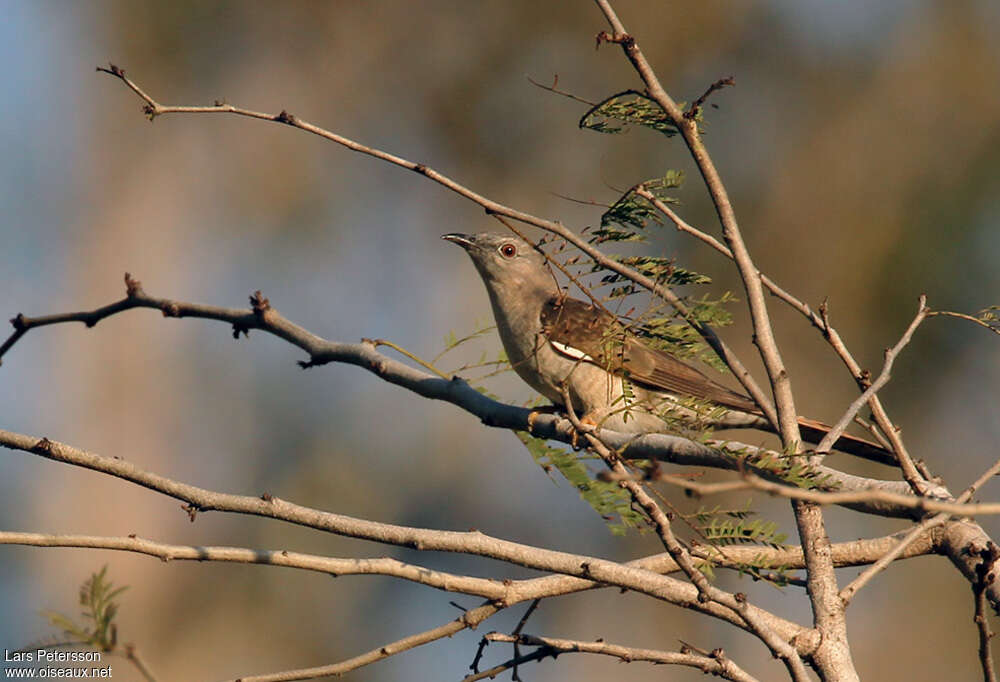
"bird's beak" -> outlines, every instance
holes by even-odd
[[[442,235],[442,239],[456,244],[468,250],[470,248],[476,246],[475,242],[472,235],[463,234],[461,233],[451,233]]]

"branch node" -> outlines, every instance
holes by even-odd
[[[32,451],[39,454],[46,455],[51,455],[54,451],[54,445],[52,441],[46,437],[43,437],[33,446]]]
[[[188,516],[191,523],[195,521],[196,516],[200,509],[197,505],[191,503],[181,505],[181,509],[186,512]]]
[[[863,390],[866,390],[872,386],[871,371],[868,369],[863,369],[861,373],[858,383]]]
[[[167,302],[161,309],[162,313],[164,317],[172,317],[177,318],[181,317],[181,312],[179,307],[176,303],[172,302]]]
[[[126,295],[128,299],[133,299],[143,294],[142,285],[140,281],[136,279],[127,271],[124,275],[124,280],[126,287]]]
[[[305,361],[298,361],[298,365],[303,369],[308,369],[310,368],[324,365],[334,361],[334,359],[321,353],[314,353],[310,355],[310,359]]]
[[[104,72],[115,76],[119,78],[124,78],[125,74],[125,71],[109,61],[107,68],[100,66],[96,67],[96,71],[100,72]]]
[[[691,121],[695,119],[706,101],[714,92],[722,89],[727,86],[735,86],[735,81],[734,77],[730,76],[719,79],[712,83],[704,93],[693,102],[683,114],[684,119]]]
[[[622,45],[625,49],[632,49],[635,45],[635,39],[630,35],[626,33],[616,34],[612,34],[602,30],[596,36],[596,42],[595,49],[599,49],[602,43],[614,43]]]
[[[23,314],[24,313],[18,313],[16,316],[10,319],[10,322],[14,328],[18,332],[24,332],[27,328],[27,320]]]
[[[273,120],[277,122],[282,123],[289,125],[295,125],[297,121],[296,117],[283,109],[280,113],[275,116]]]
[[[269,310],[271,310],[270,300],[263,296],[261,290],[256,290],[249,298],[253,312],[258,318],[262,319]]]

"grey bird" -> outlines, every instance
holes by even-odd
[[[513,369],[523,381],[563,409],[568,395],[573,410],[589,424],[627,433],[674,432],[684,421],[706,427],[772,429],[751,398],[717,383],[696,368],[642,342],[618,318],[602,307],[566,296],[546,264],[545,256],[529,243],[513,235],[494,233],[465,234],[453,233],[441,237],[466,249],[486,287],[500,338]],[[846,434],[835,443],[835,449],[880,461],[892,461],[893,457],[884,447]],[[817,444],[831,428],[820,422],[800,417],[800,430],[805,441]]]

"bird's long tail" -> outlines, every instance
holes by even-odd
[[[888,465],[896,465],[897,461],[895,454],[878,444],[861,438],[844,434],[833,444],[832,449]],[[832,427],[822,422],[808,418],[800,417],[798,423],[803,440],[810,443],[817,444],[825,437]]]

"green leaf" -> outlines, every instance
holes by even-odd
[[[117,641],[115,618],[118,612],[118,605],[114,600],[128,588],[124,586],[115,588],[107,576],[107,565],[92,575],[81,585],[78,601],[82,609],[82,618],[85,623],[89,621],[90,625],[81,625],[64,615],[56,612],[44,612],[43,616],[67,638],[74,642],[107,652],[115,648]]]
[[[762,451],[753,452],[749,451],[741,452],[730,449],[726,451],[730,456],[734,455],[743,460],[746,465],[756,469],[797,487],[809,490],[838,490],[841,484],[829,474],[822,473],[802,458],[791,455],[796,444],[792,444],[785,453]]]
[[[645,95],[634,90],[629,90],[611,96],[594,106],[584,114],[579,123],[579,127],[603,133],[616,134],[624,132],[629,125],[639,125],[650,128],[668,137],[676,135],[680,132],[670,118],[657,103]]]
[[[724,520],[714,519],[708,525],[701,528],[702,533],[707,541],[713,545],[722,546],[734,544],[762,544],[774,548],[783,548],[788,535],[777,532],[777,523],[755,519],[749,522],[745,519],[732,520],[728,519]]]
[[[711,278],[696,272],[679,267],[672,258],[641,256],[614,256],[615,260],[660,283],[670,286],[679,286],[695,284],[707,284],[712,282]],[[612,284],[629,280],[619,273],[611,272],[601,277],[601,284]],[[594,272],[598,271],[601,266],[594,266]]]
[[[646,237],[637,230],[645,230],[650,223],[663,225],[663,217],[660,212],[650,201],[636,193],[633,187],[621,197],[601,216],[600,228],[591,232],[590,243],[636,241],[644,241]],[[663,177],[651,179],[637,185],[643,187],[658,199],[666,203],[679,203],[668,192],[677,189],[683,184],[684,176],[683,171],[669,170]]]
[[[578,454],[561,448],[550,446],[546,440],[532,436],[524,431],[515,431],[515,434],[536,461],[551,478],[553,471],[558,471],[568,482],[576,488],[580,495],[604,520],[613,534],[624,535],[628,528],[641,528],[644,524],[644,518],[632,508],[630,495],[616,483],[600,481],[594,478]]]

